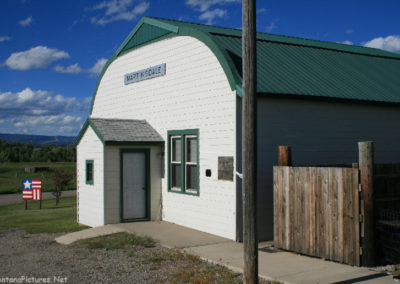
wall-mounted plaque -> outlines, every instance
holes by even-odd
[[[219,157],[218,158],[218,179],[221,180],[226,180],[233,181],[234,161],[233,157],[231,156],[221,156]]]
[[[166,71],[166,63],[162,63],[164,64],[161,64],[137,71],[127,74],[124,75],[124,81],[125,85],[132,83],[138,82],[144,80],[153,78],[165,75]]]

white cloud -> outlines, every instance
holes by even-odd
[[[201,12],[205,12],[206,11],[211,7],[215,5],[222,5],[234,3],[240,3],[243,1],[239,0],[186,0],[185,4],[188,6]]]
[[[264,13],[268,10],[265,8],[260,8],[256,10],[256,13],[260,14],[263,13]]]
[[[26,19],[22,20],[21,19],[18,23],[23,27],[26,27],[30,25],[33,21],[33,17],[31,16],[27,17]]]
[[[354,45],[354,43],[352,41],[346,40],[345,41],[339,42],[338,43],[349,45]]]
[[[277,20],[274,21],[270,23],[271,24],[266,27],[266,31],[267,33],[271,33],[276,27],[276,23],[279,21]]]
[[[58,65],[53,68],[54,71],[60,73],[76,74],[85,73],[90,73],[93,75],[98,75],[102,70],[108,59],[102,58],[97,60],[97,61],[92,67],[88,69],[84,69],[80,67],[77,63],[64,67],[65,66]]]
[[[93,67],[92,67],[87,71],[89,72],[96,75],[100,73],[101,73],[102,70],[107,61],[107,59],[103,58],[99,59],[98,59],[96,63],[95,63]]]
[[[140,3],[133,7],[132,8],[133,0],[113,0],[111,1],[104,1],[97,5],[92,8],[92,10],[104,10],[104,15],[100,17],[92,17],[91,22],[96,24],[103,25],[107,24],[114,21],[123,20],[130,21],[136,19],[140,15],[144,14],[148,9],[151,4],[147,1],[140,2]]]
[[[11,40],[11,37],[7,36],[0,36],[0,42]]]
[[[26,129],[29,133],[36,134],[53,134],[63,132],[67,135],[75,135],[79,130],[82,120],[87,114],[89,106],[86,102],[86,98],[81,102],[74,98],[65,97],[61,94],[53,95],[50,91],[36,90],[26,88],[18,93],[8,92],[0,93],[0,122],[2,122],[0,126],[0,132],[14,132],[15,127]]]
[[[202,13],[199,17],[200,20],[205,20],[208,25],[212,25],[214,21],[215,18],[220,18],[224,17],[227,13],[227,11],[218,8],[216,9]]]
[[[52,115],[33,117],[27,117],[19,118],[15,120],[14,125],[16,127],[37,126],[47,125],[52,124],[56,124],[61,126],[77,124],[82,120],[82,118],[78,116],[71,116],[64,114],[60,114],[58,115]]]
[[[373,39],[369,41],[364,44],[365,47],[369,47],[381,49],[386,50],[392,52],[400,52],[400,36],[398,35],[391,35],[384,38],[382,37],[378,37]]]
[[[0,118],[6,118],[13,115],[31,115],[35,116],[44,114],[49,115],[57,114],[63,112],[71,112],[82,111],[87,108],[75,98],[71,98],[65,97],[59,94],[55,95],[48,91],[39,90],[35,91],[29,88],[25,88],[24,90],[16,93],[8,92],[0,93]]]
[[[65,58],[69,58],[69,54],[66,52],[61,50],[49,48],[45,46],[38,46],[25,51],[12,53],[9,58],[5,61],[5,65],[12,69],[19,70],[24,70],[44,68],[51,64],[53,62]]]
[[[54,71],[59,72],[57,73],[62,73],[77,74],[82,73],[84,70],[81,69],[77,63],[76,64],[70,65],[66,67],[65,67],[58,65],[54,67]]]
[[[92,100],[92,97],[87,97],[83,100],[83,104],[90,104]]]

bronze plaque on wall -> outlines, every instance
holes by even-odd
[[[232,156],[221,156],[219,157],[218,158],[218,179],[221,180],[226,180],[233,181],[233,174],[234,166],[233,164],[234,160]]]

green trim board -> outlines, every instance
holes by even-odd
[[[128,148],[130,149],[120,149],[120,222],[128,222],[149,221],[151,218],[151,178],[150,153],[150,149],[146,148],[140,148],[134,149]],[[146,185],[146,218],[130,219],[124,219],[123,216],[123,159],[123,155],[126,153],[145,153],[145,163]]]
[[[147,142],[143,141],[106,141],[105,144],[105,146],[160,146],[164,145],[164,142],[152,141]]]
[[[400,74],[400,55],[386,51],[377,49],[355,46],[263,33],[257,33],[257,68],[258,78],[257,89],[258,93],[271,93],[279,95],[296,95],[335,98],[374,102],[400,103],[400,84],[398,78]],[[191,36],[203,42],[215,55],[219,61],[226,75],[232,90],[236,90],[238,96],[242,95],[241,60],[241,30],[178,21],[151,17],[143,17],[112,57],[108,60],[99,77],[92,100],[90,114],[92,114],[94,102],[100,82],[109,65],[118,57],[135,49],[157,41],[176,36]]]
[[[200,194],[200,181],[199,144],[199,129],[186,129],[182,130],[171,130],[167,131],[167,140],[168,138],[167,147],[167,182],[168,192],[190,195],[199,196]],[[197,178],[196,187],[196,192],[186,191],[186,153],[185,136],[189,136],[191,135],[195,135],[197,140],[197,147],[196,151],[197,165],[196,174]],[[171,185],[171,173],[172,175],[171,166],[171,136],[180,136],[181,147],[180,151],[181,155],[180,183],[181,187],[180,190],[174,190]]]
[[[94,183],[94,161],[92,160],[86,160],[85,163],[85,183],[91,185],[95,184]],[[90,173],[89,171],[90,169]]]
[[[90,120],[88,117],[81,129],[75,141],[74,146],[77,146],[83,137],[88,127],[90,126],[95,133],[96,135],[103,144],[103,146],[105,142],[103,138],[100,134],[96,128]]]

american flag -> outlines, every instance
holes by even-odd
[[[23,180],[23,200],[40,200],[42,199],[41,184],[41,180],[38,180],[27,179]]]

